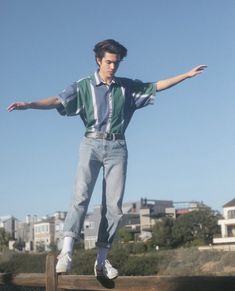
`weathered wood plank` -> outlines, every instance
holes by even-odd
[[[221,290],[231,291],[235,291],[235,276],[187,276],[183,277],[173,276],[140,276],[120,277],[113,281],[102,280],[98,280],[93,276],[67,275],[58,275],[57,289],[74,290],[101,291],[109,289],[113,289],[116,291],[179,291],[223,291]],[[12,284],[20,286],[37,286],[46,287],[46,274],[0,274],[0,285],[8,284]]]
[[[117,291],[155,291],[215,291],[219,291],[223,290],[230,291],[235,291],[235,277],[205,276],[182,277],[174,276],[140,276],[120,277],[114,281],[100,280],[99,281],[93,276],[80,276],[66,275],[62,275],[58,277],[58,287],[63,288],[69,290],[96,290],[98,291],[110,289],[114,289]]]
[[[38,273],[20,274],[14,274],[6,273],[8,274],[2,273],[0,275],[0,285],[11,284],[21,286],[27,286],[44,287],[45,285],[45,274],[43,273]]]

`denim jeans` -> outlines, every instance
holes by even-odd
[[[122,203],[125,185],[128,153],[125,140],[117,140],[113,141],[102,139],[96,139],[84,137],[80,146],[80,155],[75,185],[75,189],[73,199],[65,220],[64,229],[64,236],[69,236],[78,239],[80,234],[93,190],[101,168],[103,169],[103,186],[102,199],[101,218],[96,246],[110,248],[120,220],[122,216]]]

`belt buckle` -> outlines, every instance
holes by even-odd
[[[109,133],[105,132],[104,137],[106,140],[111,140],[109,141],[114,140],[115,140],[115,134],[113,133]]]

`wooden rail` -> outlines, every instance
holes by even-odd
[[[67,290],[96,291],[111,289],[118,291],[224,291],[235,291],[235,276],[156,276],[122,276],[113,281],[102,279],[97,280],[94,276],[62,275],[57,275],[55,272],[55,267],[56,259],[54,254],[48,254],[46,261],[46,274],[0,274],[0,285],[7,285],[39,287],[45,287],[45,291],[63,291]]]

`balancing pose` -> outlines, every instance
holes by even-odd
[[[98,67],[97,71],[89,77],[74,82],[58,95],[37,101],[29,102],[15,102],[8,107],[8,111],[28,109],[57,109],[60,114],[69,116],[80,115],[86,129],[85,134],[80,146],[80,154],[73,198],[64,223],[64,234],[63,247],[59,256],[56,268],[56,273],[67,272],[71,271],[73,245],[75,240],[79,240],[79,236],[82,228],[89,203],[100,169],[103,169],[103,185],[101,218],[96,245],[98,249],[94,270],[96,276],[104,276],[109,279],[115,279],[118,275],[118,270],[113,267],[107,259],[107,255],[110,248],[120,220],[122,216],[122,204],[126,175],[128,153],[124,134],[134,112],[138,109],[154,103],[155,93],[169,88],[187,79],[198,75],[208,66],[200,65],[187,72],[165,80],[158,81],[154,83],[144,83],[140,81],[115,76],[120,63],[127,54],[127,50],[124,46],[112,39],[108,39],[97,43],[94,48],[95,56]]]

